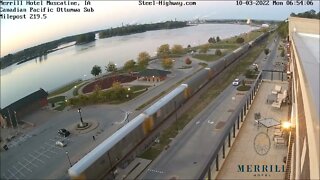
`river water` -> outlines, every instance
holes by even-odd
[[[17,65],[15,64],[1,70],[1,109],[27,95],[42,88],[47,91],[50,91],[77,79],[87,79],[93,76],[90,73],[93,66],[98,65],[102,67],[103,72],[105,72],[105,67],[110,60],[118,65],[116,66],[122,66],[127,60],[136,59],[139,52],[146,51],[153,57],[157,49],[160,45],[165,44],[173,45],[174,44],[180,44],[185,47],[190,44],[192,46],[206,43],[209,37],[213,37],[220,36],[220,38],[225,38],[251,31],[256,28],[247,25],[229,24],[202,24],[197,26],[193,26],[177,29],[151,31],[132,35],[112,37],[113,38],[100,39],[88,44],[69,47],[49,54],[41,59],[39,58]]]

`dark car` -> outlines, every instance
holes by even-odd
[[[66,137],[70,135],[70,132],[68,130],[64,129],[60,129],[59,131],[58,129],[58,134],[64,137]]]

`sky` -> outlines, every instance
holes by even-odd
[[[67,13],[47,13],[48,18],[43,20],[32,20],[30,19],[16,20],[1,19],[1,45],[0,58],[10,53],[13,53],[26,48],[67,36],[113,27],[117,27],[123,24],[133,24],[137,23],[141,24],[158,22],[170,20],[191,20],[199,18],[202,19],[249,19],[284,20],[293,12],[304,12],[313,9],[319,12],[319,0],[313,0],[313,5],[306,5],[300,6],[296,5],[290,6],[285,5],[281,6],[270,5],[268,6],[237,6],[235,1],[196,1],[198,5],[192,6],[162,6],[158,5],[152,6],[143,6],[137,1],[91,1],[90,7],[94,8],[94,12]],[[83,9],[84,2],[79,1],[81,5],[76,7]],[[30,8],[23,4],[20,8]],[[7,3],[10,0],[2,0]],[[12,6],[0,6],[7,8]],[[58,6],[53,6],[54,9]]]

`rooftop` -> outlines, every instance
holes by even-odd
[[[319,101],[319,83],[320,77],[319,79],[320,71],[319,73],[320,53],[320,35],[311,34],[299,33],[293,33],[293,38],[295,46],[296,46],[297,52],[301,61],[304,73],[304,77],[307,85],[307,89],[309,90],[311,96],[310,100],[314,101],[316,112],[317,110],[318,118],[319,116],[319,108],[320,110]]]

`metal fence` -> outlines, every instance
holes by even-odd
[[[238,107],[239,108],[236,108],[234,112],[229,118],[226,122],[226,126],[225,127],[220,134],[218,138],[220,143],[215,146],[216,147],[209,157],[207,162],[206,163],[205,167],[201,173],[200,171],[197,179],[212,179],[212,177],[211,177],[214,172],[218,172],[221,165],[220,164],[222,161],[226,156],[226,146],[231,147],[231,140],[236,137],[236,133],[240,130],[240,127],[245,118],[250,106],[252,103],[261,84],[262,80],[262,72],[260,72],[257,78],[254,82],[250,89],[240,103]]]

